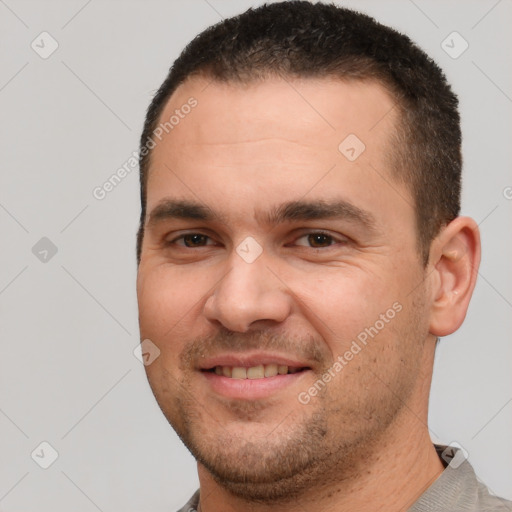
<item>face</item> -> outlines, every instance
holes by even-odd
[[[410,191],[393,179],[389,138],[395,123],[392,98],[378,84],[329,80],[271,80],[249,85],[210,83],[198,78],[183,83],[170,100],[160,120],[165,123],[177,110],[189,112],[154,147],[147,189],[147,213],[137,285],[141,339],[149,339],[161,353],[146,369],[150,385],[164,414],[203,468],[219,483],[237,495],[251,499],[280,500],[332,478],[349,477],[360,470],[362,460],[392,431],[407,424],[406,412],[423,396],[422,363],[428,331],[428,306]],[[193,109],[181,109],[192,97],[198,102]]]

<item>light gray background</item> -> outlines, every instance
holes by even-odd
[[[0,509],[5,512],[46,511],[173,511],[183,504],[197,487],[195,464],[159,411],[145,378],[142,364],[132,354],[139,340],[135,288],[135,235],[139,211],[137,168],[100,202],[92,193],[136,152],[146,108],[172,63],[187,42],[206,26],[261,2],[216,0],[168,1],[44,1],[0,0],[1,59],[0,64],[1,151],[0,214],[1,245],[0,286]],[[433,440],[460,443],[467,450],[478,475],[495,493],[512,499],[512,347],[509,334],[512,326],[511,239],[511,159],[512,81],[510,63],[512,5],[509,0],[439,2],[403,1],[343,1],[410,35],[443,67],[461,100],[464,137],[465,175],[462,210],[480,223],[484,249],[480,276],[467,320],[457,333],[442,340],[436,356],[430,418]],[[30,454],[44,440],[58,451],[59,458],[45,471],[35,463]],[[440,43],[457,30],[470,46],[457,60],[446,54]],[[30,45],[45,30],[60,44],[50,58],[42,59]],[[47,237],[59,248],[57,254],[44,264],[31,251],[40,238]]]

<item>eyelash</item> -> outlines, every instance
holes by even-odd
[[[311,249],[318,249],[316,250],[327,249],[338,244],[346,244],[350,241],[345,237],[337,237],[324,231],[309,231],[302,234],[294,240],[295,244],[299,240],[305,237],[316,236],[324,236],[330,239],[331,243],[329,245],[321,247],[315,247],[308,245],[297,245],[300,247],[305,247]],[[185,249],[189,249],[209,247],[215,244],[199,245],[195,247],[191,246],[187,246],[184,244],[177,244],[178,241],[184,241],[184,238],[196,235],[207,238],[210,242],[213,238],[200,232],[189,232],[181,235],[166,243],[166,245],[177,245]]]

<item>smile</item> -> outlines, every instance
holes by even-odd
[[[232,366],[216,366],[210,370],[217,375],[235,379],[257,379],[270,378],[279,375],[284,375],[297,373],[302,371],[306,368],[294,367],[272,363],[271,364],[259,365],[250,367]]]

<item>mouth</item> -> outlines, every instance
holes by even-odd
[[[284,365],[275,363],[271,363],[269,364],[261,364],[249,367],[239,366],[229,366],[217,365],[209,369],[203,371],[214,373],[219,376],[223,376],[232,379],[249,379],[251,380],[271,378],[280,375],[296,374],[310,369],[311,368]]]
[[[210,391],[225,398],[245,400],[255,400],[270,397],[292,386],[312,371],[311,367],[305,364],[286,357],[267,354],[243,354],[239,353],[211,358],[204,361],[200,370]]]

